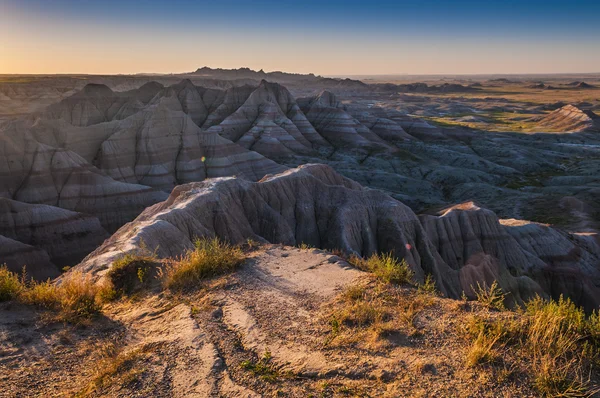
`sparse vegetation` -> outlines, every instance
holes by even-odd
[[[159,272],[159,276],[162,278],[164,286],[172,290],[180,291],[196,287],[204,279],[229,272],[233,271],[244,261],[245,257],[240,248],[221,241],[217,238],[211,239],[200,239],[195,242],[195,248],[183,256],[167,263],[163,269]]]
[[[114,289],[117,296],[127,295],[144,286],[146,286],[150,283],[153,272],[158,264],[158,258],[153,254],[131,253],[127,253],[113,262],[113,263],[106,275],[107,279]]]
[[[418,284],[418,291],[424,293],[435,295],[438,293],[436,287],[435,281],[432,275],[430,275],[430,274],[426,276],[424,283],[420,284]]]
[[[302,250],[307,251],[313,248],[315,248],[314,247],[304,242],[301,242],[297,247]]]
[[[80,397],[87,396],[96,391],[109,387],[114,379],[118,379],[122,384],[130,384],[136,381],[139,376],[143,373],[143,369],[139,369],[134,366],[136,361],[138,361],[143,354],[143,349],[139,348],[126,352],[120,352],[117,346],[112,342],[101,347],[100,360],[97,365],[96,372],[90,383],[81,391],[75,396]]]
[[[385,253],[383,254],[374,254],[366,260],[358,257],[354,256],[349,259],[350,263],[361,270],[374,273],[378,278],[387,283],[403,284],[412,283],[413,273],[405,259],[399,261],[392,253]]]
[[[241,365],[242,369],[249,371],[263,380],[270,382],[274,381],[280,376],[278,371],[271,362],[272,357],[270,351],[266,350],[262,357],[256,361],[247,360],[242,362]]]
[[[0,268],[0,302],[12,300],[18,296],[24,288],[23,280],[16,274],[8,270],[7,265],[2,265]]]
[[[466,357],[466,364],[470,367],[496,361],[501,356],[497,350],[497,345],[502,336],[501,332],[496,329],[495,328],[493,332],[481,330],[471,346]]]
[[[76,272],[66,275],[60,283],[27,281],[25,273],[21,276],[11,272],[5,267],[0,267],[0,296],[5,300],[13,299],[25,304],[35,306],[42,309],[53,311],[53,320],[77,323],[94,316],[101,311],[101,303],[99,297],[100,287],[92,282],[91,276]]]
[[[497,281],[494,281],[489,287],[485,282],[481,284],[477,281],[477,288],[471,287],[475,293],[478,301],[486,306],[491,309],[494,309],[500,311],[506,310],[504,302],[506,295],[498,285]]]
[[[588,396],[600,391],[590,383],[589,375],[593,364],[598,361],[598,342],[594,336],[598,336],[598,316],[596,312],[587,318],[582,309],[577,307],[570,300],[561,298],[557,301],[546,301],[538,297],[528,302],[523,313],[510,313],[503,317],[492,321],[476,318],[466,327],[474,339],[467,355],[466,362],[470,367],[495,361],[502,356],[510,355],[521,359],[529,367],[534,386],[542,396],[563,397]]]
[[[385,283],[377,279],[367,286],[363,285],[350,286],[340,294],[338,304],[329,317],[330,332],[326,340],[326,344],[330,344],[337,339],[337,345],[366,343],[368,347],[378,347],[386,344],[390,337],[400,333],[409,336],[416,336],[420,333],[416,321],[420,313],[426,308],[432,305],[434,296],[424,294],[413,289]]]
[[[73,272],[65,277],[60,283],[42,282],[31,282],[30,286],[22,292],[21,299],[24,303],[37,306],[41,308],[54,311],[55,316],[55,320],[77,323],[90,318],[100,313],[101,309],[101,303],[99,298],[100,286],[92,282],[91,275],[85,275],[79,272]]]

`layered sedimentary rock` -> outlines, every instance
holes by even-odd
[[[364,188],[323,165],[307,165],[265,178],[256,183],[234,178],[224,178],[178,186],[168,200],[145,210],[135,221],[124,226],[77,267],[98,276],[122,253],[139,249],[142,242],[162,257],[178,256],[192,247],[196,237],[215,236],[236,243],[250,239],[294,245],[301,243],[367,256],[375,252],[393,252],[397,257],[406,259],[415,272],[417,281],[429,274],[433,275],[440,290],[451,297],[459,297],[463,291],[472,298],[477,284],[490,285],[495,279],[509,295],[509,303],[520,303],[536,294],[547,296],[564,293],[589,309],[598,304],[599,290],[591,277],[580,277],[561,284],[560,278],[548,279],[548,274],[567,275],[552,263],[548,262],[541,248],[533,249],[517,242],[510,227],[502,225],[493,212],[468,204],[449,209],[440,216],[416,216],[409,208],[380,191]],[[590,240],[575,245],[581,252],[581,263],[568,263],[571,270],[586,270],[587,274],[597,279],[600,274],[597,261],[598,245]],[[562,246],[569,235],[530,234],[530,242],[539,242],[539,246],[559,253],[572,248]]]
[[[9,270],[15,273],[21,274],[25,270],[27,276],[40,281],[50,278],[56,278],[59,274],[59,269],[51,262],[47,253],[43,250],[0,235],[0,265],[6,265]]]
[[[72,264],[94,249],[107,235],[105,230],[112,232],[135,217],[148,206],[166,199],[176,185],[208,178],[234,175],[251,180],[258,180],[267,174],[281,172],[286,168],[213,132],[199,127],[212,111],[216,113],[226,97],[224,91],[198,88],[186,80],[177,85],[166,88],[159,83],[148,83],[137,89],[119,93],[101,84],[89,84],[79,92],[37,114],[4,123],[0,128],[0,198],[11,199],[2,203],[12,218],[0,226],[0,234],[7,230],[7,237],[47,251],[52,261],[59,266]],[[46,229],[47,225],[65,222],[72,221],[65,229]],[[27,208],[25,203],[51,205]],[[249,95],[249,89],[234,90]],[[29,224],[28,215],[37,217]],[[294,117],[294,111],[290,105],[289,114]]]
[[[33,205],[4,198],[0,198],[0,235],[28,245],[34,246],[46,252],[53,264],[60,268],[74,265],[102,243],[109,235],[97,218],[48,205]]]
[[[0,196],[22,202],[37,204],[45,204],[96,216],[107,230],[114,230],[124,223],[132,219],[146,207],[164,199],[167,195],[150,187],[116,181],[96,168],[75,152],[62,148],[53,147],[39,142],[26,132],[15,134],[15,130],[0,130]]]
[[[405,114],[404,106],[386,106],[367,100],[340,99],[328,91],[296,100],[284,86],[264,81],[241,86],[237,82],[221,86],[200,87],[185,79],[170,86],[151,81],[138,88],[134,81],[125,79],[116,86],[130,90],[117,92],[102,84],[89,85],[42,112],[3,125],[0,130],[2,158],[0,196],[21,202],[50,205],[97,217],[105,229],[112,231],[139,214],[144,208],[167,198],[173,187],[214,177],[235,176],[252,182],[287,169],[271,159],[291,167],[305,163],[324,162],[361,184],[384,190],[419,212],[467,200],[476,200],[503,216],[545,221],[547,210],[570,196],[579,204],[567,222],[578,231],[593,231],[595,214],[600,205],[593,163],[598,150],[592,134],[514,136],[435,127]],[[423,272],[452,276],[444,289],[453,294],[470,288],[475,280],[490,282],[492,276],[500,277],[503,287],[514,290],[515,301],[521,300],[531,290],[525,275],[534,279],[541,289],[554,295],[561,291],[575,292],[575,281],[567,288],[554,281],[564,277],[555,270],[569,266],[594,268],[589,254],[580,261],[550,264],[555,271],[531,273],[514,264],[502,251],[515,251],[522,264],[533,249],[514,250],[514,244],[490,248],[483,237],[459,260],[449,260],[446,242],[438,247],[439,228],[457,217],[471,220],[472,230],[485,227],[480,236],[497,235],[503,230],[495,218],[481,209],[460,210],[456,209],[431,221],[419,220],[430,246],[435,266],[422,265]],[[537,181],[537,174],[549,176],[563,169],[566,159],[590,159],[569,182],[557,176]],[[570,236],[585,253],[594,253],[591,237]],[[549,262],[538,252],[533,261],[538,269]],[[349,245],[343,248],[364,254],[369,251]],[[535,178],[536,186],[520,189]],[[584,302],[591,293],[579,294]],[[80,246],[89,247],[84,236]],[[341,86],[353,82],[335,81]],[[434,271],[445,266],[449,271]]]
[[[577,132],[589,130],[597,131],[600,130],[600,117],[593,112],[580,109],[572,105],[565,105],[542,118],[538,123],[539,128],[542,130],[561,132]]]
[[[319,133],[329,142],[336,147],[356,148],[358,147],[369,150],[378,149],[389,149],[390,145],[378,135],[362,124],[343,109],[335,95],[328,91],[324,91],[315,97],[300,99],[299,102],[301,107],[307,118]]]
[[[214,132],[249,149],[255,150],[267,156],[274,158],[296,154],[303,155],[314,153],[313,148],[319,146],[328,146],[327,142],[317,133],[301,111],[295,100],[287,90],[278,84],[272,84],[264,81],[250,95],[240,107],[216,126],[211,127],[208,131]]]

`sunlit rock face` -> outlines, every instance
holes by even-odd
[[[538,123],[540,130],[545,130],[553,132],[567,132],[596,131],[600,131],[600,117],[591,111],[583,110],[572,105],[565,105],[542,118]]]
[[[423,281],[426,275],[433,275],[439,289],[448,296],[458,298],[463,293],[474,298],[477,286],[491,285],[495,280],[508,295],[507,302],[512,305],[520,304],[536,295],[547,297],[566,294],[588,309],[598,305],[598,278],[600,274],[596,261],[599,246],[591,240],[573,241],[571,236],[540,224],[500,222],[495,214],[472,203],[467,203],[448,209],[438,216],[416,216],[407,206],[379,191],[369,189],[341,176],[326,165],[307,165],[253,182],[236,178],[217,179],[183,185],[176,188],[167,201],[148,208],[133,222],[123,227],[77,267],[100,277],[113,260],[124,252],[138,250],[142,242],[162,257],[177,256],[192,248],[196,237],[217,237],[235,243],[244,242],[248,239],[293,245],[304,243],[317,247],[341,250],[349,254],[367,256],[376,252],[391,252],[407,261],[414,270],[417,281]],[[579,251],[579,263],[554,261],[574,251]],[[520,234],[527,234],[527,239],[516,240]]]

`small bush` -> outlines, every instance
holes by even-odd
[[[21,278],[16,274],[8,270],[7,265],[2,265],[0,268],[0,302],[4,301],[8,301],[16,298],[25,287],[23,282]]]
[[[24,290],[20,296],[20,301],[26,304],[33,305],[46,309],[51,309],[56,308],[57,304],[60,300],[58,294],[57,286],[49,281],[44,282],[31,282],[28,288]]]
[[[489,288],[485,282],[482,286],[477,281],[477,289],[471,287],[474,291],[476,295],[477,300],[489,308],[501,311],[506,310],[504,302],[506,295],[498,285],[497,281],[494,281]]]
[[[234,270],[244,261],[245,257],[240,248],[221,241],[217,238],[211,239],[200,239],[195,242],[195,249],[178,259],[167,264],[160,272],[160,276],[163,280],[165,287],[174,290],[183,290],[195,287],[204,279],[229,272]]]
[[[74,272],[67,276],[57,288],[58,292],[61,313],[64,320],[72,322],[92,317],[101,312],[101,305],[98,299],[98,294],[101,288],[91,280],[91,276],[78,272]]]
[[[135,253],[127,253],[115,261],[113,263],[106,275],[109,282],[115,291],[115,297],[130,294],[144,286],[148,285],[151,279],[153,270],[157,267],[158,261],[155,255],[147,255]]]
[[[592,391],[589,380],[585,375],[590,362],[596,354],[597,346],[591,350],[585,350],[597,320],[593,313],[591,317],[586,318],[584,311],[576,306],[572,301],[561,296],[558,301],[545,301],[538,297],[530,301],[526,305],[527,321],[523,336],[533,361],[533,370],[536,375],[535,384],[538,390],[543,394],[549,396],[588,396],[597,390]]]
[[[362,270],[373,273],[382,280],[388,283],[402,284],[405,283],[412,283],[413,273],[405,259],[399,260],[390,253],[386,254],[374,254],[366,260],[355,256],[350,259],[349,262],[356,267]]]

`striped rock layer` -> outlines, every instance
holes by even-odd
[[[593,131],[600,131],[600,117],[593,112],[580,109],[572,105],[565,105],[542,118],[538,123],[539,129],[555,132],[570,132]]]

